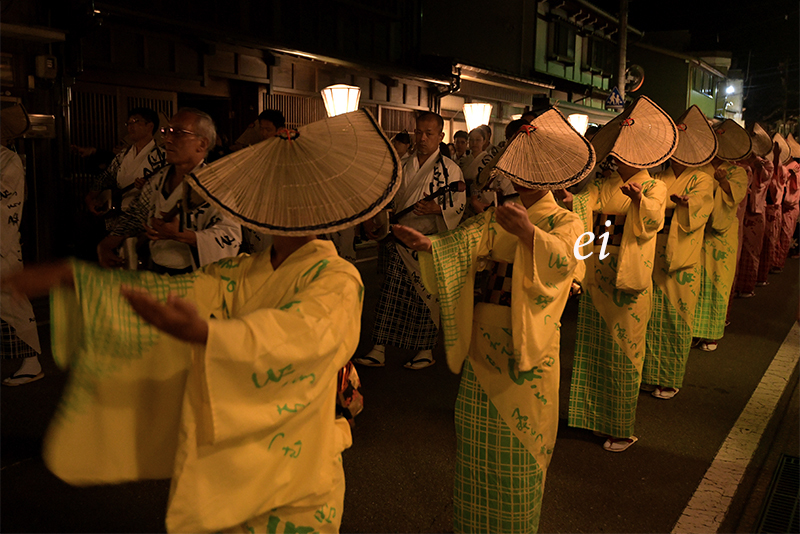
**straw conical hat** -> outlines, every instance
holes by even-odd
[[[0,110],[0,134],[3,143],[12,139],[22,136],[30,128],[30,121],[27,113],[24,107],[20,102],[12,105],[5,107]]]
[[[792,158],[796,159],[800,158],[800,145],[790,132],[786,139],[787,144],[790,149]]]
[[[678,145],[672,156],[673,160],[688,167],[697,167],[702,166],[711,161],[717,153],[718,147],[717,138],[702,111],[694,104],[679,118],[676,124],[678,132]]]
[[[753,138],[736,122],[730,119],[726,119],[716,124],[713,128],[719,144],[717,155],[720,159],[727,161],[737,161],[746,158],[751,152],[753,144]]]
[[[595,163],[595,153],[590,143],[574,129],[567,119],[556,109],[552,108],[537,117],[520,131],[507,146],[503,154],[497,160],[491,175],[503,175],[514,183],[530,189],[562,189],[580,181],[591,171]]]
[[[646,96],[640,96],[620,114],[600,129],[591,140],[600,162],[610,155],[623,163],[635,168],[647,168],[657,166],[669,159],[677,147],[677,129],[674,122],[665,112]]]
[[[780,149],[780,162],[783,166],[791,160],[792,156],[791,150],[785,139],[780,134],[776,133],[772,139],[773,143],[777,143]]]
[[[751,134],[752,142],[752,151],[756,156],[765,157],[772,151],[772,142],[767,132],[757,123],[755,123]]]
[[[278,136],[245,148],[215,162],[190,176],[189,184],[210,202],[247,227],[277,235],[302,236],[331,232],[352,226],[377,214],[394,196],[401,183],[401,168],[397,154],[380,128],[368,112],[362,110],[311,123],[295,131],[282,130]]]

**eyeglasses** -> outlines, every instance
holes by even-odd
[[[145,120],[143,119],[129,119],[128,121],[124,123],[124,126],[130,126],[139,122],[145,122]]]
[[[196,136],[200,137],[200,135],[194,132],[188,130],[171,127],[163,127],[159,129],[163,136],[171,136],[175,138],[180,138],[186,135]]]

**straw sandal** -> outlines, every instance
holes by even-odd
[[[700,349],[707,352],[711,352],[717,350],[718,346],[717,342],[712,340],[707,340],[700,343],[699,347]]]
[[[616,453],[623,452],[629,448],[638,441],[638,437],[632,436],[629,438],[608,438],[603,446],[604,450]]]
[[[357,357],[352,359],[353,363],[364,366],[369,367],[381,367],[385,366],[385,362],[372,357],[368,355],[363,355],[365,356]]]
[[[408,369],[415,370],[423,369],[431,366],[436,362],[434,361],[431,350],[424,350],[419,352],[410,360],[403,366]]]
[[[385,364],[385,350],[381,349],[373,348],[370,352],[362,356],[354,358],[351,361],[356,364],[368,367],[383,367]]]
[[[1,384],[8,386],[18,386],[30,383],[38,380],[44,377],[44,373],[40,372],[37,374],[15,374],[3,380]]]
[[[651,394],[652,396],[659,399],[668,400],[673,398],[678,392],[680,388],[664,387],[658,386]]]

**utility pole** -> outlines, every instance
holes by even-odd
[[[623,101],[625,100],[626,62],[627,50],[627,36],[628,14],[628,0],[620,0],[619,29],[619,60],[617,81],[618,89]]]

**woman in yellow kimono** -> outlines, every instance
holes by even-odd
[[[338,255],[332,243],[315,240],[319,230],[335,231],[374,216],[393,196],[400,182],[398,157],[367,112],[357,112],[314,123],[296,132],[265,141],[212,164],[192,179],[192,187],[240,220],[273,234],[273,246],[263,253],[227,259],[190,274],[171,277],[154,273],[104,270],[76,261],[29,269],[2,284],[25,295],[52,292],[54,357],[71,372],[62,402],[45,438],[44,457],[49,468],[64,481],[80,485],[172,477],[166,522],[168,532],[339,532],[345,485],[340,452],[352,443],[347,421],[335,418],[337,374],[355,351],[359,338],[363,288],[357,269]],[[353,186],[351,200],[339,211],[329,201],[343,186]],[[333,144],[340,150],[320,161],[303,158]],[[221,204],[219,197],[245,199],[239,204]],[[270,206],[271,213],[257,213],[260,203]],[[354,148],[366,149],[371,157],[365,158]],[[297,195],[298,188],[318,194]]]
[[[655,398],[669,399],[675,396],[682,385],[692,341],[692,324],[700,286],[700,265],[703,230],[713,207],[713,178],[699,168],[713,159],[717,151],[717,140],[703,113],[693,105],[677,121],[678,145],[670,161],[670,167],[654,177],[667,187],[668,199],[665,206],[664,228],[658,233],[653,274],[653,299],[651,316],[647,327],[646,352],[642,375],[642,390],[651,391]]]
[[[702,350],[711,351],[717,349],[717,340],[723,337],[730,293],[736,271],[739,223],[736,215],[739,205],[747,197],[748,181],[746,170],[732,162],[745,159],[751,151],[752,143],[749,134],[734,121],[727,119],[714,127],[719,146],[717,155],[705,169],[714,179],[714,194],[713,209],[704,234],[700,280],[701,284],[693,325],[693,334]]]
[[[496,167],[514,182],[523,204],[509,203],[488,210],[449,232],[427,237],[405,226],[394,226],[394,234],[419,253],[425,285],[439,295],[447,358],[452,372],[463,372],[456,407],[457,452],[454,497],[454,532],[537,532],[545,477],[555,443],[558,419],[560,319],[569,293],[573,272],[579,263],[571,252],[582,227],[577,217],[556,204],[551,192],[546,190],[561,182],[579,181],[591,168],[595,157],[589,143],[575,132],[561,114],[553,109],[542,114],[512,141]],[[491,273],[481,298],[473,304],[473,282],[479,269]],[[523,152],[537,161],[519,165],[513,160]],[[552,175],[540,171],[551,165],[558,168]]]
[[[580,300],[575,354],[569,401],[569,425],[590,430],[606,438],[604,450],[621,453],[638,440],[633,434],[645,347],[646,326],[651,312],[652,273],[657,232],[663,227],[666,186],[649,175],[646,168],[656,166],[670,158],[677,144],[677,130],[670,117],[646,97],[640,97],[622,113],[602,128],[591,140],[600,159],[609,156],[619,169],[606,178],[601,172],[574,198],[573,209],[582,220],[585,232],[575,247],[575,253],[585,260],[585,276],[582,281],[584,292]]]

